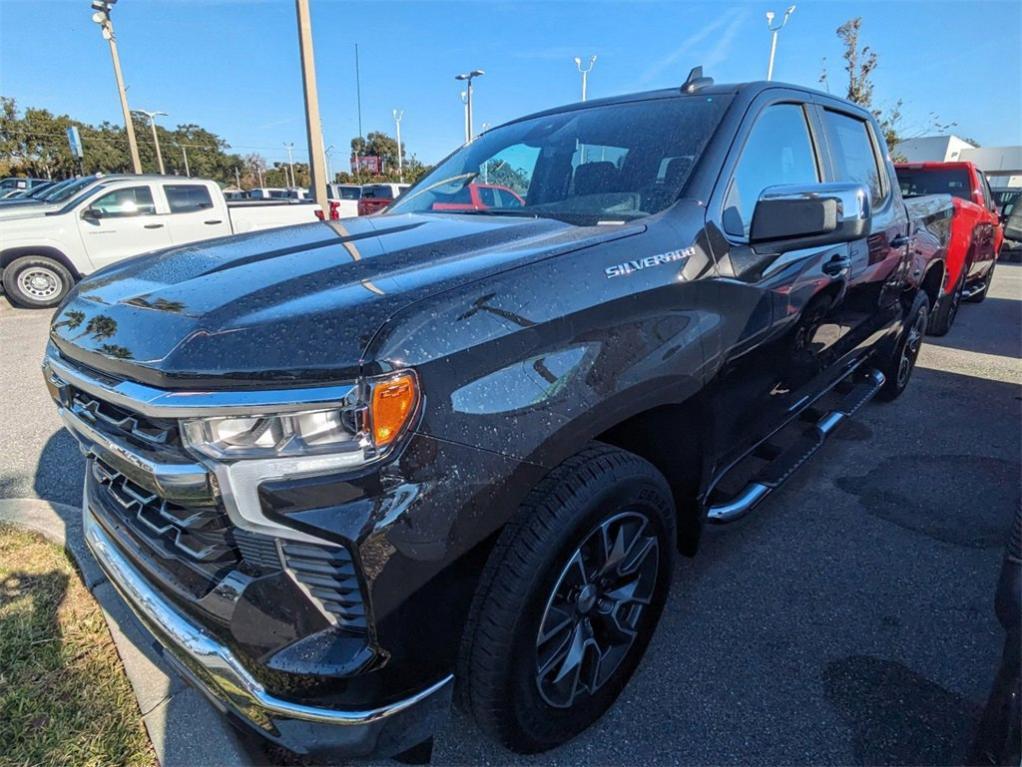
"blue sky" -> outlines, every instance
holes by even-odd
[[[349,139],[357,133],[353,44],[361,50],[363,127],[393,132],[392,108],[403,108],[402,134],[409,151],[428,163],[440,159],[463,139],[462,110],[455,74],[475,67],[487,70],[476,86],[476,125],[498,123],[532,111],[577,100],[580,80],[571,57],[596,53],[599,57],[590,79],[591,98],[681,84],[690,67],[699,63],[720,83],[764,78],[769,48],[764,11],[782,12],[789,0],[741,3],[625,2],[486,2],[311,0],[325,143],[336,145],[333,169],[345,166]],[[875,78],[877,99],[882,105],[904,100],[905,135],[928,134],[932,113],[958,125],[952,130],[986,145],[1022,144],[1022,98],[1017,57],[1022,46],[1022,4],[1015,0],[944,2],[802,0],[781,36],[774,79],[816,86],[825,56],[833,92],[842,93],[846,77],[835,28],[853,15],[863,16],[863,39],[881,55]],[[131,106],[168,112],[167,124],[194,122],[223,135],[238,152],[257,151],[271,161],[286,159],[285,140],[306,147],[294,4],[289,0],[120,0],[113,11]],[[0,0],[0,94],[91,122],[122,122],[107,49],[90,17],[89,0]]]

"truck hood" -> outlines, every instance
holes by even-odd
[[[65,358],[117,376],[166,388],[258,386],[269,380],[281,385],[348,380],[359,374],[368,342],[387,319],[406,305],[435,293],[534,261],[640,233],[644,225],[580,227],[552,220],[474,215],[408,215],[358,218],[290,227],[170,249],[130,259],[98,272],[80,283],[59,309],[51,326],[51,340]]]

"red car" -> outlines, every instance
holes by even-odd
[[[362,187],[361,196],[358,200],[357,209],[359,216],[371,215],[382,211],[403,193],[411,185],[402,183],[391,183],[368,184]]]
[[[452,212],[509,208],[518,208],[525,205],[525,200],[510,188],[501,185],[472,183],[462,188],[448,199],[442,202],[436,202],[431,206],[434,211]]]
[[[941,296],[931,314],[928,330],[931,335],[944,335],[950,330],[962,300],[980,302],[985,298],[993,275],[994,265],[1003,240],[1003,234],[996,205],[984,174],[969,162],[896,163],[896,169],[902,196],[907,198],[933,194],[951,194],[954,206],[946,263],[946,272]]]

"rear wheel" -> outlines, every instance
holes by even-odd
[[[65,266],[54,259],[43,256],[24,256],[15,260],[3,270],[3,282],[5,290],[14,303],[27,308],[45,308],[57,306],[73,285],[73,277]]]
[[[958,312],[962,298],[964,287],[964,275],[968,267],[964,267],[951,293],[940,297],[930,317],[926,332],[931,335],[944,336],[950,331]]]
[[[926,331],[928,319],[929,300],[925,294],[919,291],[916,296],[906,318],[901,335],[893,353],[881,368],[886,380],[877,397],[885,401],[892,401],[901,395],[907,387],[916,363]]]
[[[514,751],[522,753],[540,752],[566,742],[594,722],[610,707],[635,670],[655,629],[668,592],[675,540],[673,500],[666,480],[652,465],[637,456],[608,446],[594,445],[556,468],[534,491],[501,535],[484,571],[467,626],[458,676],[462,701],[483,730]]]

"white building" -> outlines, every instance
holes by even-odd
[[[976,148],[956,135],[913,138],[902,141],[896,145],[895,153],[902,156],[909,162],[943,162],[966,161],[973,163],[988,176],[991,186],[995,188],[1022,186],[1022,146],[990,147]]]

